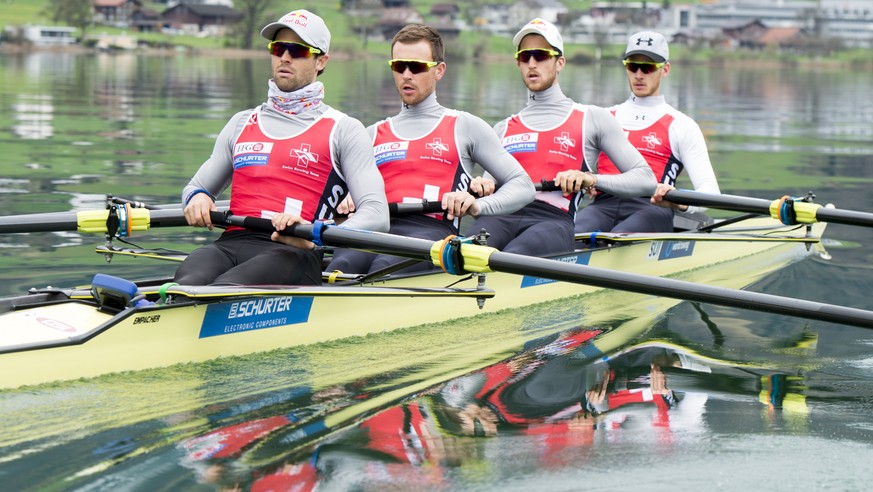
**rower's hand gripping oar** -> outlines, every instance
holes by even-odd
[[[813,194],[801,198],[787,196],[774,200],[769,200],[732,195],[714,194],[683,190],[672,190],[666,193],[664,199],[674,203],[711,208],[768,215],[787,225],[810,224],[817,222],[827,222],[850,225],[873,227],[873,213],[839,209],[810,202]]]
[[[452,274],[500,272],[537,277],[599,287],[773,313],[869,328],[873,328],[873,311],[727,288],[718,287],[678,280],[606,269],[536,257],[501,252],[493,248],[476,244],[467,239],[451,238],[441,241],[435,241],[346,228],[325,222],[311,224],[294,224],[281,233],[309,240],[322,246],[346,247],[379,253],[430,261]],[[251,217],[245,217],[213,212],[212,219],[215,224],[233,225],[266,232],[275,230],[270,220]]]

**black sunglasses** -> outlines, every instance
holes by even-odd
[[[623,60],[623,63],[627,69],[631,73],[636,73],[637,70],[641,70],[643,74],[649,74],[661,68],[665,65],[665,62],[655,63],[657,62],[634,62],[627,60]]]
[[[392,70],[401,74],[408,68],[412,74],[417,74],[422,73],[439,64],[439,62],[433,61],[412,60],[404,59],[393,59],[388,61],[388,63]]]
[[[286,51],[290,54],[291,58],[308,58],[312,56],[316,56],[322,54],[321,50],[310,46],[295,42],[279,41],[273,41],[267,45],[269,52],[273,55],[279,57],[283,56]]]
[[[515,59],[523,63],[528,63],[532,57],[534,59],[538,62],[542,62],[552,57],[556,57],[560,55],[560,52],[554,50],[544,49],[526,49],[518,51],[515,55]]]

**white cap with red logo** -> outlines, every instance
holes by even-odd
[[[287,13],[276,22],[269,24],[262,29],[261,34],[264,38],[272,41],[279,30],[285,28],[291,29],[306,43],[322,51],[322,53],[328,53],[329,49],[331,35],[324,21],[317,15],[307,10],[301,9]]]
[[[531,34],[538,34],[544,37],[549,44],[563,54],[564,52],[564,46],[562,38],[556,26],[549,22],[539,18],[535,18],[523,27],[513,38],[513,42],[517,50],[524,36]]]

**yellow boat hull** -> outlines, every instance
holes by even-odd
[[[452,337],[464,338],[465,326],[494,323],[511,324],[515,313],[563,298],[580,325],[594,325],[606,321],[661,313],[681,301],[615,291],[596,296],[602,288],[503,273],[488,273],[485,291],[477,288],[477,276],[444,289],[459,278],[439,273],[384,280],[359,287],[289,287],[259,288],[179,287],[166,290],[177,303],[127,309],[116,314],[96,310],[86,290],[74,291],[73,300],[46,305],[25,303],[0,315],[0,389],[83,378],[124,371],[134,371],[257,353],[279,348],[308,345],[437,323],[452,325]],[[811,237],[803,238],[803,229],[787,233],[798,240],[780,241],[755,239],[694,241],[690,239],[618,242],[613,246],[555,258],[561,261],[739,289],[778,269],[809,254],[824,226],[818,224]],[[506,332],[523,333],[526,328],[506,326]],[[776,224],[771,219],[759,219],[760,224]],[[476,298],[485,299],[483,309],[478,306]],[[548,326],[548,312],[539,321]]]

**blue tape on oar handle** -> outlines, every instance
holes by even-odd
[[[319,220],[314,222],[312,226],[312,242],[318,246],[323,247],[324,245],[321,238],[322,232],[325,229],[329,226],[335,225],[335,222],[332,220]]]

